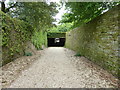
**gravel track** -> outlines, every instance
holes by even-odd
[[[83,57],[77,57],[77,58],[73,55],[75,55],[75,52],[72,51],[64,48],[62,47],[50,47],[46,49],[45,49],[40,58],[33,63],[29,68],[21,72],[23,73],[10,85],[10,88],[112,88],[114,83],[112,81],[108,80],[104,79],[106,78],[101,78],[100,74],[98,72],[99,70],[91,68],[91,64],[90,62],[86,62],[86,59]]]

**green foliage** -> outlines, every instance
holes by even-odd
[[[47,33],[46,33],[49,27],[55,26],[51,23],[54,21],[55,21],[53,17],[57,12],[56,7],[57,5],[54,3],[47,4],[46,2],[20,2],[14,3],[14,2],[9,4],[11,9],[10,8],[8,12],[7,10],[7,14],[11,16],[11,17],[8,16],[1,12],[0,11],[0,15],[2,18],[2,36],[0,36],[0,40],[2,37],[2,42],[1,46],[4,48],[3,51],[3,64],[7,63],[14,59],[18,54],[18,56],[22,56],[26,46],[26,42],[32,40],[33,43],[37,49],[42,49],[43,44],[44,45],[47,46]],[[13,6],[15,7],[12,7]],[[12,17],[14,18],[11,18]]]
[[[42,48],[38,50],[44,50]]]
[[[27,40],[30,40],[30,36],[32,32],[32,28],[29,24],[14,18],[13,20],[11,17],[5,15],[4,13],[0,12],[0,14],[3,18],[2,19],[2,24],[3,22],[2,27],[2,39],[3,37],[2,42],[2,46],[7,46],[8,48],[8,43],[13,43],[15,42],[11,42],[11,37],[12,39],[19,38],[18,41],[23,42]]]
[[[32,56],[32,53],[31,52],[27,52],[26,51],[25,56]]]
[[[39,32],[34,32],[33,36],[32,37],[32,42],[38,50],[42,49],[43,44],[45,46],[47,46],[47,33],[42,31],[37,31]]]
[[[70,31],[72,24],[73,23],[65,23],[67,24],[63,24],[59,25],[56,27],[51,28],[49,32],[65,32]]]
[[[58,33],[54,32],[49,32],[48,34],[47,32],[47,37],[50,38],[65,38],[66,33],[64,32],[56,32]]]
[[[81,56],[81,54],[79,53],[77,53],[73,56]]]
[[[2,17],[2,24],[3,22],[2,27],[2,43],[1,45],[3,49],[2,55],[3,61],[4,59],[3,64],[4,64],[11,61],[13,58],[14,60],[14,56],[15,58],[18,53],[18,55],[22,55],[23,50],[24,51],[26,44],[25,46],[26,41],[31,40],[31,36],[33,32],[32,33],[32,28],[29,24],[14,18],[14,19],[8,16],[2,12],[0,12],[0,16]]]
[[[43,30],[47,31],[46,30],[46,29],[52,26],[53,26],[52,22],[55,21],[53,17],[57,12],[56,8],[57,6],[57,4],[56,3],[52,3],[52,2],[49,4],[48,4],[45,2],[18,2],[16,7],[13,7],[16,9],[12,9],[8,14],[12,16],[13,17],[19,18],[21,20],[25,20],[23,21],[27,22],[33,26],[33,27],[38,29],[37,30],[40,30],[39,28],[47,28]],[[36,29],[34,29],[35,31]]]
[[[86,23],[98,16],[100,15],[107,10],[118,4],[117,2],[67,2],[66,5],[66,7],[68,11],[68,13],[65,13],[63,16],[62,20],[59,22],[64,23],[74,23],[74,24],[73,28],[79,26],[84,23]]]
[[[54,21],[56,20],[52,17],[59,11],[56,10],[57,4],[52,2],[49,4],[48,4],[45,2],[17,2],[17,6],[13,8],[16,8],[9,11],[11,12],[7,13],[12,17],[15,18],[13,17],[19,18],[19,19],[24,21],[28,23],[34,28],[33,30],[32,37],[32,41],[35,46],[37,49],[41,49],[43,45],[47,46],[47,35],[46,33],[49,28],[55,25],[52,24],[53,20]]]

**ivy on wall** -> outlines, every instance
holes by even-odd
[[[50,27],[54,26],[52,22],[55,20],[53,17],[57,12],[57,8],[56,10],[57,4],[55,3],[50,2],[52,3],[47,4],[47,2],[25,2],[27,3],[21,2],[17,2],[9,4],[8,3],[8,7],[12,8],[7,12],[7,15],[4,13],[0,11],[0,19],[2,20],[1,27],[2,25],[1,32],[4,34],[0,35],[0,40],[1,38],[2,42],[0,45],[2,48],[2,52],[3,56],[2,59],[3,65],[19,57],[24,55],[28,45],[27,44],[28,40],[31,44],[30,40],[34,44],[37,49],[41,49],[44,47],[42,46],[47,46],[47,31]],[[11,7],[12,5],[16,5],[12,7]],[[15,9],[12,9],[13,8]],[[8,16],[9,15],[11,16]],[[15,19],[16,18],[18,19]]]
[[[0,65],[1,66],[8,63],[17,58],[24,55],[25,54],[25,50],[27,45],[26,42],[28,41],[32,41],[32,42],[38,50],[41,49],[43,49],[43,46],[46,46],[47,48],[47,32],[43,30],[37,30],[27,23],[18,19],[12,18],[4,13],[0,11],[0,15],[2,18],[1,17],[2,22],[2,26],[1,30],[2,34],[0,36],[1,41],[2,39],[2,43],[0,45],[2,48],[2,65]]]
[[[0,11],[0,15],[2,18],[1,17],[2,23],[2,42],[0,46],[2,47],[2,63],[3,65],[20,56],[24,54],[24,50],[26,46],[25,45],[26,41],[31,40],[32,31],[32,27],[29,24],[14,18],[12,18]]]

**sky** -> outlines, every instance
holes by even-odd
[[[64,13],[68,12],[65,10],[65,6],[64,4],[60,10],[59,9],[58,15],[57,13],[55,17],[54,18],[56,19],[56,23],[55,21],[54,24],[58,25],[60,24],[58,24],[61,19],[62,19],[62,15],[64,15]],[[56,2],[59,4],[60,4],[60,0],[51,0],[49,1]]]
[[[63,14],[64,16],[65,11],[66,13],[65,6],[64,4],[60,10],[59,10],[58,14],[55,14],[57,15],[53,17],[56,19],[56,22],[53,22],[54,24],[59,25],[58,22],[61,20],[62,16]],[[60,4],[60,0],[50,0],[50,2],[55,2],[59,4]],[[5,4],[6,3],[7,3],[11,0],[6,0]],[[58,9],[58,8],[57,7],[57,9]]]
[[[59,10],[58,15],[57,13],[55,17],[54,17],[56,20],[55,24],[58,25],[60,24],[58,24],[61,19],[62,19],[62,14],[63,16],[65,12],[66,14],[65,5],[63,5],[63,7]]]

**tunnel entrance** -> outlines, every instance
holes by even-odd
[[[65,38],[48,38],[48,47],[63,47],[65,44]]]
[[[48,43],[48,47],[63,47],[65,44],[65,37],[66,33],[64,32],[62,33],[48,33],[47,36],[48,41],[47,39]]]

